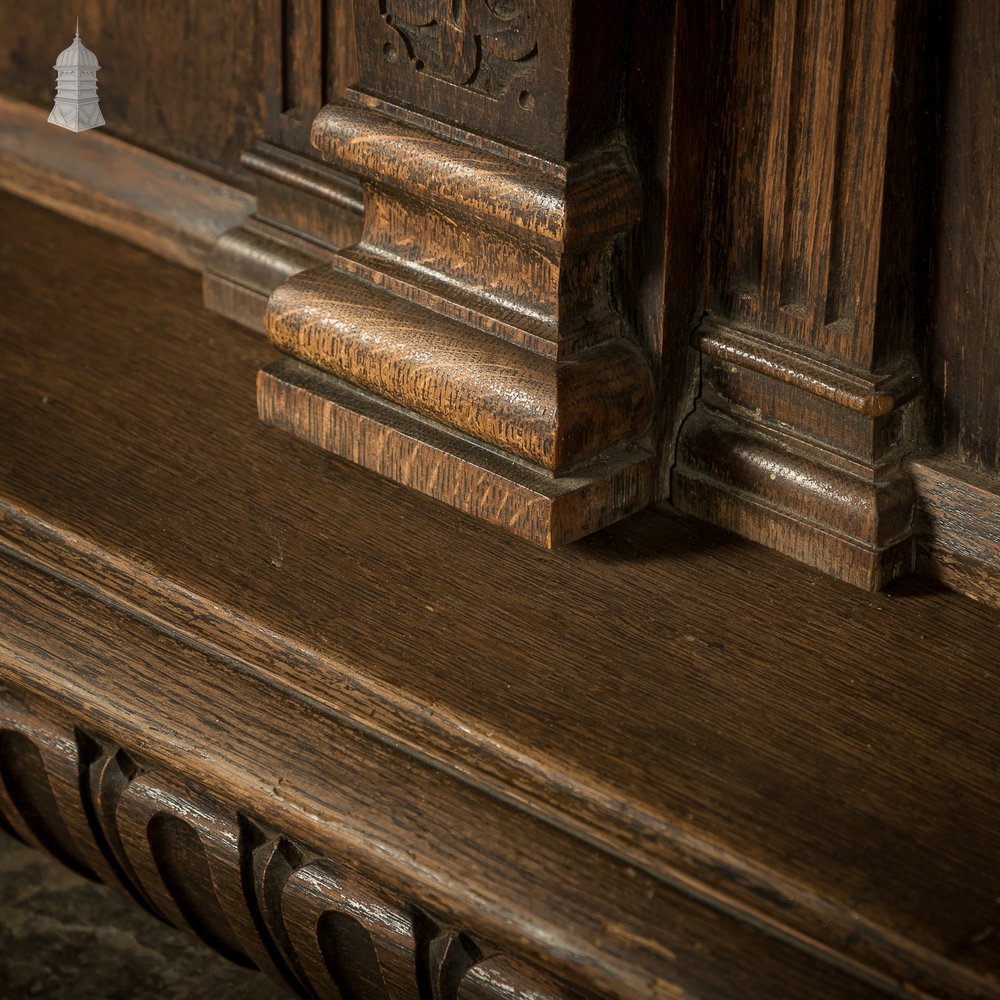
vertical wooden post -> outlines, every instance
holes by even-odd
[[[917,439],[921,386],[914,360],[914,341],[927,301],[926,260],[921,237],[929,212],[929,162],[921,137],[933,130],[933,106],[924,89],[928,70],[925,5],[902,0],[778,0],[773,5],[737,0],[730,8],[722,85],[708,308],[696,341],[702,357],[702,388],[697,407],[682,429],[672,499],[681,508],[719,523],[862,587],[877,588],[913,568],[913,490],[904,464]]]
[[[291,357],[261,374],[258,399],[263,420],[540,545],[549,546],[580,536],[647,504],[653,497],[653,463],[648,434],[655,405],[650,358],[619,312],[621,244],[640,216],[641,188],[620,136],[624,48],[631,5],[612,13],[597,0],[355,0],[360,86],[316,116],[311,141],[327,161],[359,177],[365,192],[365,227],[360,241],[323,265],[289,279],[270,297],[267,335]]]

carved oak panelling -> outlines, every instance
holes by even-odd
[[[928,169],[919,138],[931,124],[933,67],[927,11],[921,2],[838,0],[786,0],[764,5],[740,0],[729,7],[723,49],[707,313],[695,337],[702,359],[701,392],[694,412],[682,429],[671,495],[675,504],[865,588],[877,589],[914,568],[914,495],[904,466],[919,437],[921,383],[913,354],[914,332],[920,328],[927,281],[921,230],[930,214],[915,212],[912,205],[927,203]]]
[[[890,116],[900,116],[901,88],[911,85],[900,68],[918,57],[904,51],[917,4],[814,0],[799,4],[786,0],[772,5],[736,4],[729,26],[727,57],[728,101],[721,138],[717,231],[712,262],[713,305],[737,318],[804,343],[845,364],[875,369],[905,355],[914,329],[910,304],[897,294],[888,303],[879,298],[889,273],[913,285],[913,272],[895,275],[895,258],[905,255],[913,237],[888,211],[895,188],[913,186],[913,169],[904,175],[892,170],[896,132],[890,128]]]
[[[609,16],[599,0],[355,0],[360,82],[343,103],[327,105],[312,122],[312,145],[334,168],[356,176],[365,191],[362,238],[321,265],[290,277],[271,293],[264,320],[270,341],[295,359],[267,367],[258,379],[258,411],[263,421],[541,546],[562,545],[648,504],[653,498],[655,383],[652,367],[622,311],[627,243],[641,214],[642,188],[616,124],[619,116],[626,17]]]
[[[513,82],[525,76],[538,57],[535,0],[380,0],[380,12],[385,22],[399,34],[401,46],[385,45],[384,55],[392,61],[402,51],[417,70],[491,97],[503,95]],[[519,95],[521,106],[530,106],[534,99],[528,90]]]
[[[87,730],[57,724],[4,691],[0,693],[0,820],[23,841],[46,850],[79,872],[115,885],[146,909],[175,926],[189,930],[232,961],[262,970],[303,997],[336,1000],[480,1000],[520,996],[564,998],[581,995],[463,930],[446,925],[418,905],[364,879],[345,864],[318,853],[200,791],[182,777],[149,765],[126,749]]]
[[[418,110],[427,125],[437,119],[557,161],[573,159],[582,152],[613,137],[619,108],[617,84],[621,69],[620,47],[628,21],[628,10],[610,11],[598,0],[354,0],[360,93],[398,112],[401,107]]]

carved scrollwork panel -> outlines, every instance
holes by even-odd
[[[535,0],[379,0],[379,14],[398,35],[402,50],[416,70],[492,98],[501,97],[515,80],[523,77],[533,67],[538,51]]]

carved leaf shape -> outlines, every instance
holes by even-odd
[[[386,0],[386,12],[414,27],[428,26],[436,21],[440,23],[444,18],[446,11],[446,6],[450,5],[449,0]]]
[[[439,23],[438,41],[441,64],[447,77],[457,84],[465,84],[472,80],[478,67],[479,55],[475,31],[470,16],[468,6],[464,1],[454,4],[448,4],[449,10],[447,14]]]
[[[483,47],[500,58],[512,61],[518,61],[530,55],[537,46],[536,11],[533,0],[480,0],[482,7],[478,17],[477,30],[481,37]]]

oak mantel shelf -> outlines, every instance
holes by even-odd
[[[362,874],[578,989],[603,995],[682,997],[1000,997],[1000,792],[1000,619],[996,611],[918,581],[866,595],[752,544],[686,519],[650,510],[555,553],[537,550],[262,425],[255,414],[255,373],[278,356],[266,341],[202,309],[198,276],[116,239],[3,194],[0,241],[0,674],[6,699],[27,698],[186,779],[315,851],[344,859]]]

